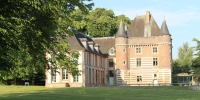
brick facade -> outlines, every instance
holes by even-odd
[[[131,85],[135,86],[142,85],[171,85],[172,63],[172,40],[166,24],[166,21],[164,20],[160,29],[155,21],[151,15],[149,11],[147,11],[145,16],[136,16],[129,28],[126,31],[121,20],[121,22],[117,33],[115,37],[108,37],[90,38],[83,34],[76,34],[75,36],[67,38],[71,46],[70,48],[80,53],[78,70],[81,70],[80,76],[78,76],[78,81],[74,82],[74,77],[68,73],[68,79],[63,81],[62,76],[63,76],[62,69],[57,69],[58,72],[56,77],[56,81],[52,83],[52,77],[49,70],[46,71],[46,87],[68,87],[66,86],[75,87],[90,87],[94,86],[117,85]]]

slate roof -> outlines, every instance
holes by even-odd
[[[127,31],[128,38],[129,37],[144,37],[144,31],[145,25],[146,15],[142,15],[144,16],[136,16],[135,18],[132,22]],[[156,36],[161,35],[160,33],[160,29],[152,16],[150,16],[150,23],[149,23],[151,27],[151,36]]]
[[[85,38],[89,43],[90,41],[94,42],[91,38],[86,35],[82,33],[76,33],[78,34],[73,35],[75,36],[67,37],[67,41],[68,39],[70,49],[75,50],[88,50],[95,53],[98,53],[95,49],[94,52],[88,45],[88,49],[85,48],[80,39],[83,38]],[[100,55],[102,53],[100,52],[99,52]]]
[[[100,47],[99,48],[101,52],[104,56],[108,56],[109,52],[109,50],[113,47],[115,47],[115,37],[101,37],[97,38],[92,38],[95,43],[99,44]]]
[[[161,27],[161,34],[170,35],[167,25],[165,20],[164,19]]]
[[[171,35],[170,34],[167,27],[165,19],[162,24],[161,29],[158,26],[156,22],[152,16],[150,14],[149,18],[149,22],[148,23],[144,22],[146,21],[146,15],[142,15],[144,16],[136,16],[134,20],[132,22],[128,29],[123,25],[122,20],[120,23],[118,31],[116,35],[116,37],[144,37],[145,24],[146,25],[150,25],[151,32],[151,36],[167,35]],[[115,37],[103,37],[91,38],[84,34],[80,33],[77,34],[74,35],[76,36],[68,37],[67,40],[69,41],[70,47],[71,49],[76,50],[83,50],[85,49],[90,51],[93,52],[98,53],[94,48],[94,52],[88,45],[88,49],[86,49],[82,43],[81,44],[80,38],[84,38],[88,41],[87,42],[93,41],[95,46],[95,44],[97,44],[99,45],[99,53],[104,55],[105,56],[109,56],[109,50],[113,47],[115,47]]]
[[[122,21],[121,21],[117,32],[116,35],[116,37],[127,37],[127,34],[126,34],[124,26]]]

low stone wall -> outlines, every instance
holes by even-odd
[[[69,86],[72,87],[83,87],[82,84],[83,83],[69,83]]]
[[[69,84],[67,83],[48,83],[50,84],[46,84],[45,87],[69,87]]]
[[[190,86],[189,89],[194,90],[200,90],[200,86],[196,86],[198,85],[194,86]]]

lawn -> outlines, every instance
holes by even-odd
[[[185,86],[152,86],[124,87],[103,87],[77,88],[46,88],[42,86],[0,86],[0,100],[199,100],[200,98],[200,91],[190,90]]]

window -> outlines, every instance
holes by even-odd
[[[136,48],[136,53],[141,53],[141,48]]]
[[[73,81],[76,82],[78,82],[78,75],[77,75],[73,77]]]
[[[73,82],[78,82],[79,81],[78,78],[79,78],[78,75],[77,75],[73,77]],[[78,71],[78,68],[75,69]]]
[[[91,65],[91,54],[89,52],[89,58],[88,56],[89,60],[89,65]]]
[[[153,47],[153,53],[157,53],[157,47]]]
[[[123,64],[126,64],[126,61],[123,61]]]
[[[63,80],[67,80],[68,78],[68,71],[67,70],[63,68],[62,71],[62,78]]]
[[[56,69],[52,69],[51,72],[51,78],[52,82],[56,82]]]
[[[142,76],[137,76],[137,82],[142,82]]]
[[[109,51],[109,55],[115,55],[115,49],[112,47]]]
[[[113,67],[114,66],[113,59],[109,59],[109,67]]]
[[[154,78],[157,78],[157,74],[154,74]]]
[[[123,49],[124,54],[126,51],[126,49]]]
[[[153,66],[158,66],[158,59],[157,58],[153,58]]]
[[[136,61],[137,59],[137,64],[136,62],[137,65],[135,66],[140,67],[141,67],[141,58],[137,58]]]

